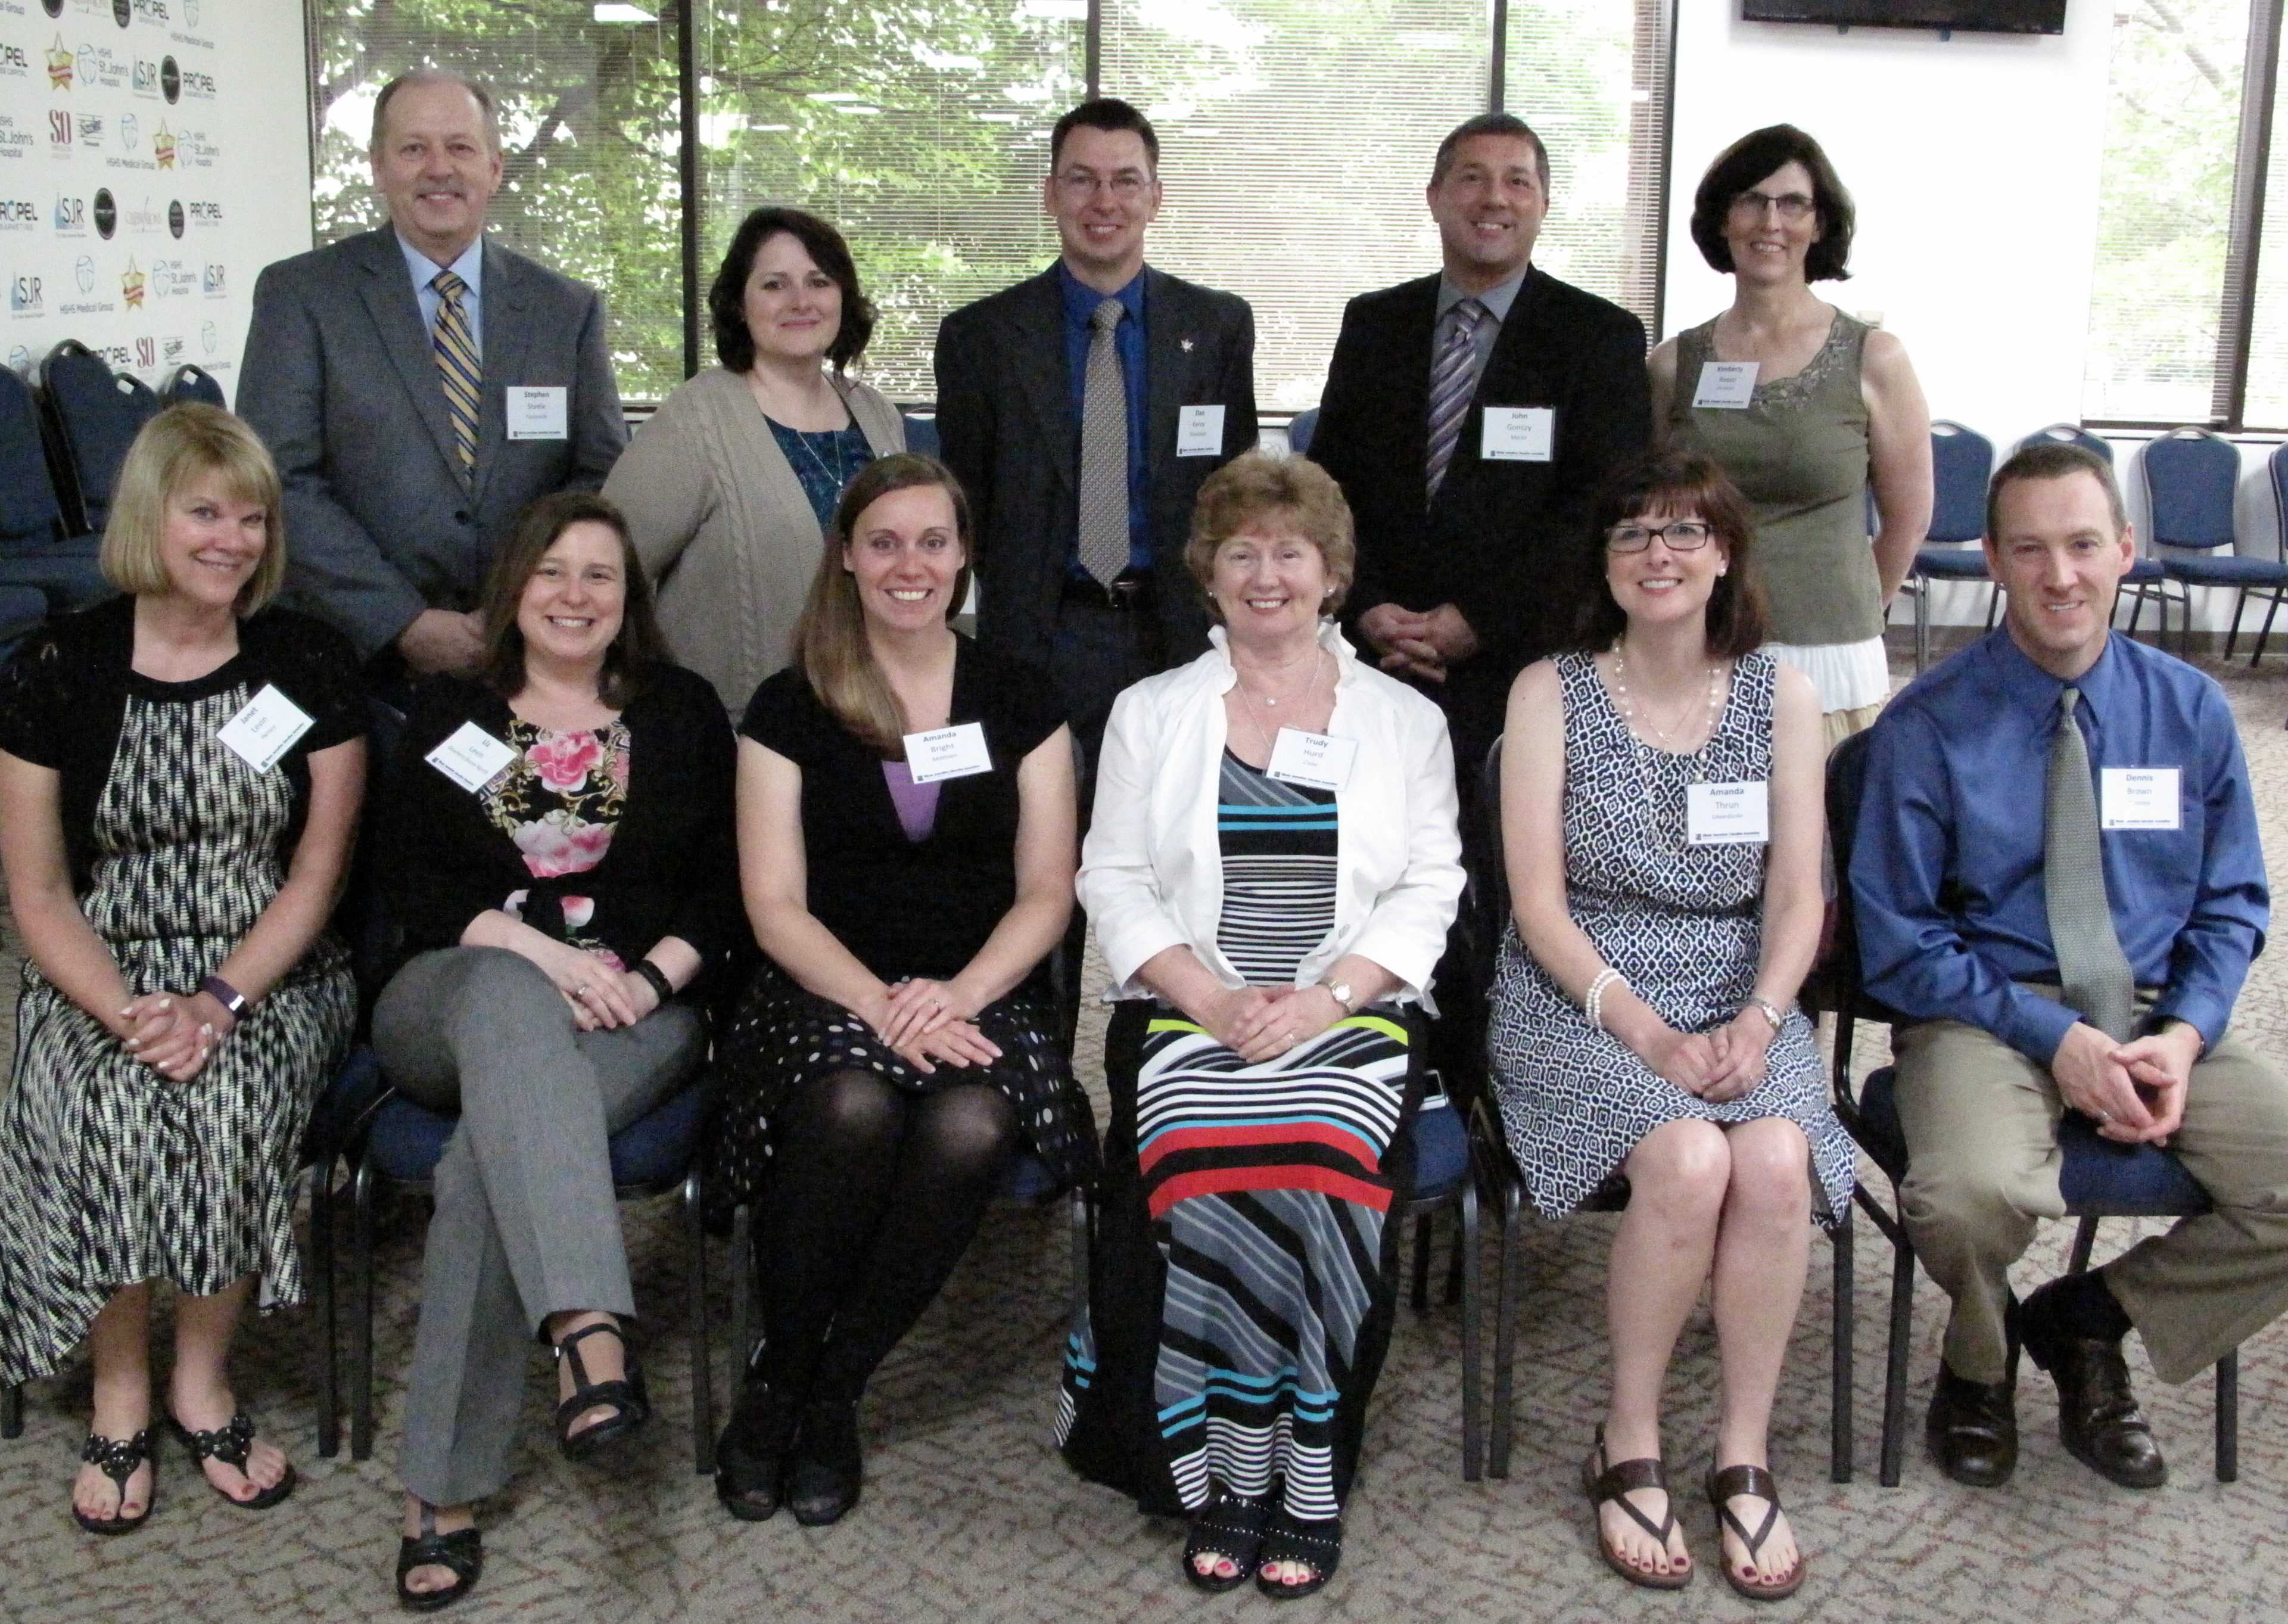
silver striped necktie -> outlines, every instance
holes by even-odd
[[[1084,570],[1107,587],[1128,567],[1130,550],[1128,457],[1129,432],[1126,390],[1114,334],[1126,310],[1118,298],[1106,298],[1092,314],[1092,337],[1087,355],[1083,395],[1078,516],[1078,558]]]
[[[1474,334],[1488,312],[1478,300],[1465,298],[1452,308],[1454,320],[1433,368],[1429,395],[1427,454],[1426,465],[1427,498],[1435,499],[1458,442],[1461,426],[1479,378]]]
[[[2060,716],[2047,765],[2044,859],[2044,887],[2047,917],[2064,1001],[2093,1026],[2122,1042],[2131,1037],[2134,1011],[2134,980],[2114,926],[2105,886],[2098,815],[2086,746],[2074,714],[2080,695],[2070,685],[2062,690]]]

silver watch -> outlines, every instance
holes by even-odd
[[[1336,981],[1320,983],[1331,995],[1347,1015],[1355,1015],[1358,1006],[1355,993],[1347,983]]]
[[[1768,1000],[1752,998],[1746,1006],[1758,1010],[1768,1022],[1776,1037],[1783,1028],[1785,1018],[1784,1012]]]

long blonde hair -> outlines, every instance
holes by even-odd
[[[794,658],[821,704],[852,734],[889,760],[903,760],[907,720],[885,675],[874,661],[854,576],[845,566],[847,549],[860,517],[879,498],[901,490],[932,487],[946,491],[965,561],[957,575],[948,609],[949,617],[965,601],[972,572],[969,509],[965,494],[951,471],[936,459],[916,453],[896,452],[871,460],[853,480],[841,498],[793,637]]]

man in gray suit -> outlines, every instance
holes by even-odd
[[[1061,260],[1041,275],[954,312],[941,323],[934,360],[942,457],[962,482],[973,510],[981,640],[1050,672],[1076,733],[1092,751],[1119,689],[1204,650],[1208,623],[1182,559],[1194,499],[1209,473],[1257,443],[1252,314],[1244,300],[1172,277],[1144,265],[1144,236],[1162,202],[1156,134],[1140,112],[1124,101],[1102,98],[1070,110],[1054,126],[1043,203],[1059,228]]]
[[[391,225],[267,267],[256,285],[237,406],[274,454],[283,482],[290,546],[286,599],[342,629],[360,649],[378,691],[390,691],[410,672],[473,672],[482,653],[476,607],[490,560],[520,512],[540,497],[566,488],[598,489],[626,441],[606,345],[604,308],[596,291],[483,240],[487,205],[501,182],[502,161],[493,102],[482,88],[456,75],[426,69],[393,80],[377,100],[369,158]]]

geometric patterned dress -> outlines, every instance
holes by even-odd
[[[282,982],[250,1009],[193,1081],[178,1087],[134,1059],[104,1027],[57,991],[28,958],[23,966],[12,1082],[0,1108],[0,1387],[52,1373],[80,1341],[109,1296],[125,1284],[163,1278],[185,1293],[208,1295],[254,1273],[264,1308],[301,1300],[305,1286],[291,1225],[298,1145],[314,1100],[346,1055],[355,1017],[355,989],[344,949],[322,935]],[[210,678],[173,685],[131,676],[115,752],[96,808],[92,880],[78,905],[122,968],[130,993],[194,991],[242,940],[283,882],[295,796],[282,765],[258,773],[214,736],[263,686],[260,676],[232,675],[235,662]]]
[[[1767,846],[1760,843],[1691,845],[1686,837],[1689,784],[1770,781],[1776,663],[1760,651],[1736,661],[1728,699],[1708,742],[1690,754],[1658,751],[1639,740],[1614,704],[1589,655],[1569,654],[1557,659],[1564,712],[1566,776],[1561,816],[1569,912],[1609,965],[1677,1031],[1702,1032],[1728,1023],[1752,995],[1760,963]],[[1686,1117],[1728,1124],[1784,1116],[1805,1132],[1816,1174],[1815,1216],[1827,1228],[1847,1209],[1855,1178],[1852,1144],[1831,1112],[1810,1020],[1792,1010],[1768,1050],[1766,1079],[1744,1097],[1713,1105],[1662,1079],[1611,1033],[1595,1029],[1526,950],[1513,921],[1504,937],[1494,988],[1489,1045],[1505,1134],[1538,1211],[1552,1219],[1573,1212],[1655,1127]]]

